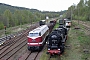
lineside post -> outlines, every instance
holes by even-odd
[[[6,30],[6,26],[4,26],[5,31],[6,41],[7,39],[7,35]]]

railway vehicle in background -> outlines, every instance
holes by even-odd
[[[56,20],[51,20],[48,24],[49,29],[49,33],[51,33],[51,32],[54,27],[56,23]]]
[[[52,20],[52,21],[49,22],[52,23],[56,24],[56,20]]]
[[[55,25],[57,21],[56,19],[49,21],[50,24],[54,24]]]
[[[59,20],[59,25],[64,25],[64,20],[62,19]]]
[[[28,37],[27,35],[28,39],[28,43],[27,41],[28,46],[28,50],[32,50],[30,51],[37,50],[41,50],[43,47],[45,43],[45,39],[46,37],[49,33],[49,29],[47,25],[44,25],[40,26],[37,28],[29,32]]]
[[[47,48],[47,54],[54,55],[59,55],[64,52],[64,48],[67,37],[67,29],[66,29],[62,26],[58,26],[60,27],[56,29],[51,32],[48,37]]]
[[[42,25],[44,25],[46,24],[46,20],[40,20],[39,23],[40,27]]]
[[[71,20],[69,19],[64,19],[65,25],[66,28],[70,28],[71,26]]]

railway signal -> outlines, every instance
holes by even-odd
[[[4,27],[6,31],[6,26],[4,26]]]

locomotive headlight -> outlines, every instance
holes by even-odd
[[[60,50],[59,48],[58,50]]]
[[[46,42],[46,44],[49,44],[49,42]]]
[[[50,50],[49,48],[48,50]]]

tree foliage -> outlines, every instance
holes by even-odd
[[[8,27],[12,27],[25,24],[31,23],[32,24],[34,22],[36,22],[40,20],[46,19],[46,15],[47,16],[50,18],[59,17],[61,13],[62,14],[66,11],[62,12],[64,11],[60,12],[54,12],[44,11],[42,12],[36,9],[30,9],[22,7],[17,7],[5,4],[1,3],[0,4],[0,29],[4,29],[2,27],[6,26],[6,27],[10,28]]]
[[[3,29],[4,27],[4,26],[2,22],[0,22],[0,29]]]
[[[86,21],[90,21],[90,0],[80,0],[80,1],[77,5],[73,5],[69,7],[67,13],[66,12],[66,17],[71,17],[71,13],[72,14],[72,18],[75,19],[83,20]]]

